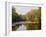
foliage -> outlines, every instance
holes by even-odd
[[[19,15],[16,11],[14,7],[12,7],[12,23],[21,21],[25,21],[24,20],[21,15]]]
[[[30,24],[26,24],[27,28],[27,29],[32,30],[41,29],[41,7],[39,7],[38,11],[37,9],[33,9],[27,13],[25,17],[26,17],[27,21],[35,22],[39,22],[37,23],[33,24],[35,23]]]
[[[37,22],[39,23],[35,23],[25,24],[27,28],[27,30],[36,30],[41,29],[41,7],[38,7],[38,9],[33,9],[25,14],[26,15],[19,15],[16,11],[14,7],[12,7],[12,23],[22,21],[29,21],[33,22]],[[14,27],[13,26],[13,31],[15,29],[16,31],[16,28],[20,27],[18,26]]]

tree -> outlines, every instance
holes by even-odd
[[[26,28],[30,30],[31,29],[35,30],[36,29],[41,29],[41,7],[38,7],[38,9],[33,9],[26,14],[26,16],[25,16],[27,21],[35,22],[39,22],[37,23],[33,24],[35,23],[25,25],[28,27]]]
[[[15,22],[17,22],[19,18],[19,16],[16,12],[15,8],[13,6],[12,9],[12,23]]]
[[[23,20],[23,16],[18,14],[16,11],[16,10],[13,6],[12,9],[12,23],[22,21],[26,20],[24,18]]]

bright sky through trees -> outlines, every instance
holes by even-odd
[[[31,9],[38,9],[38,7],[34,7],[28,6],[14,6],[16,10],[17,13],[23,15],[27,13],[29,11],[31,11]]]

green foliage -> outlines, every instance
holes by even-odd
[[[27,30],[36,30],[41,29],[41,7],[37,7],[40,9],[33,9],[30,11],[26,13],[28,14],[23,15],[19,15],[16,11],[14,7],[12,7],[12,23],[22,21],[29,21],[33,22],[37,22],[39,23],[35,23],[25,24],[27,28]],[[14,28],[13,26],[13,30],[17,30],[15,29],[19,27],[20,26],[15,26]]]
[[[33,24],[35,23],[30,24],[26,24],[27,28],[27,29],[32,30],[41,29],[41,7],[37,7],[40,9],[36,10],[38,9],[33,9],[26,14],[26,16],[25,16],[27,21],[35,22],[39,22],[37,23]]]

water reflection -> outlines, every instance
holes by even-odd
[[[12,30],[14,31],[18,31],[29,30],[40,30],[41,29],[41,25],[38,23],[33,24],[35,23],[29,23],[31,24],[17,24],[14,26],[12,26]]]
[[[18,29],[15,30],[20,31],[22,30],[22,31],[25,30],[26,30],[26,26],[22,24],[23,25],[20,25]]]

